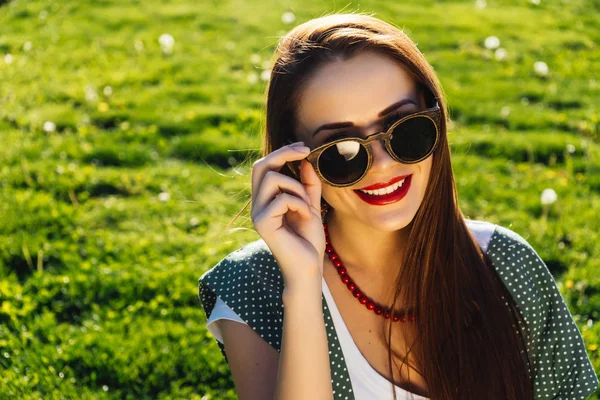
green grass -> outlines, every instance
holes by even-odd
[[[197,297],[197,278],[228,253],[259,237],[246,213],[236,224],[242,229],[228,234],[224,228],[250,195],[251,162],[258,157],[264,106],[262,70],[268,70],[277,40],[296,24],[332,12],[372,12],[406,31],[436,70],[447,97],[451,120],[449,139],[461,207],[468,217],[501,224],[523,234],[547,263],[579,326],[596,369],[600,369],[600,234],[600,61],[599,0],[546,1],[488,0],[485,9],[478,9],[473,1],[370,1],[325,4],[318,1],[289,2],[112,0],[91,1],[0,1],[0,217],[0,393],[7,398],[128,398],[235,399],[234,383],[213,337],[205,330],[205,317]],[[500,60],[483,45],[486,37],[497,36],[507,56]],[[157,39],[165,32],[176,38],[173,54],[163,55]],[[540,202],[541,191],[551,187],[558,193],[558,201],[545,211]],[[550,73],[542,78],[533,71],[536,60],[546,62]],[[283,24],[281,14],[292,10],[297,18],[292,24]],[[53,122],[54,130],[44,131],[46,121]]]

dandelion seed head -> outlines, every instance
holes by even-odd
[[[498,37],[494,36],[490,36],[486,38],[484,42],[485,47],[489,49],[495,49],[499,47],[500,43],[500,41]]]
[[[167,192],[161,192],[158,196],[159,201],[163,202],[167,202],[170,198],[170,194]]]
[[[552,204],[557,201],[557,195],[553,188],[546,188],[548,189],[544,189],[541,195],[541,202],[543,205],[547,205]]]
[[[43,128],[44,132],[49,133],[51,133],[55,131],[56,129],[56,125],[54,122],[50,121],[46,121],[45,123],[44,121]]]
[[[254,73],[256,72],[250,72],[247,77],[247,81],[252,84],[256,83],[258,80],[258,74]]]
[[[498,48],[494,53],[496,60],[501,61],[505,59],[507,55],[507,51],[503,48]]]
[[[549,69],[546,63],[542,61],[536,61],[534,64],[534,69],[535,73],[539,76],[545,76],[549,73]]]
[[[290,12],[284,12],[281,17],[281,21],[285,24],[289,24],[294,22],[296,18],[294,13]]]

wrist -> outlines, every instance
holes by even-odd
[[[322,278],[320,277],[309,280],[292,284],[284,284],[284,288],[282,298],[283,303],[301,302],[305,302],[313,300],[318,300],[320,303],[322,296]]]

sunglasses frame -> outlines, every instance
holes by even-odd
[[[430,156],[436,148],[439,142],[441,119],[441,111],[437,100],[435,106],[428,109],[409,114],[397,121],[387,130],[369,135],[367,138],[351,137],[340,138],[317,147],[311,150],[305,158],[313,167],[320,179],[329,185],[335,187],[346,187],[351,186],[363,179],[370,169],[373,161],[372,142],[379,140],[384,140],[385,147],[389,155],[400,163],[409,164],[417,163]],[[318,160],[321,154],[330,147],[339,143],[350,140],[359,142],[366,150],[368,157],[368,162],[364,172],[359,178],[349,183],[343,184],[334,183],[325,178],[322,174],[318,166]],[[434,124],[436,131],[436,135],[434,143],[430,151],[425,155],[417,160],[407,161],[396,156],[392,150],[391,145],[392,133],[396,127],[408,120],[417,117],[423,117],[431,120]],[[297,160],[288,164],[293,166],[289,168],[295,176],[299,179],[299,163],[303,160]]]

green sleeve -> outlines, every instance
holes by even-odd
[[[522,236],[507,228],[497,225],[487,251],[512,297],[518,305],[532,334],[533,348],[529,350],[533,353],[534,399],[585,399],[597,390],[599,382],[587,353],[582,336],[560,292],[552,275],[544,262],[534,249]]]

